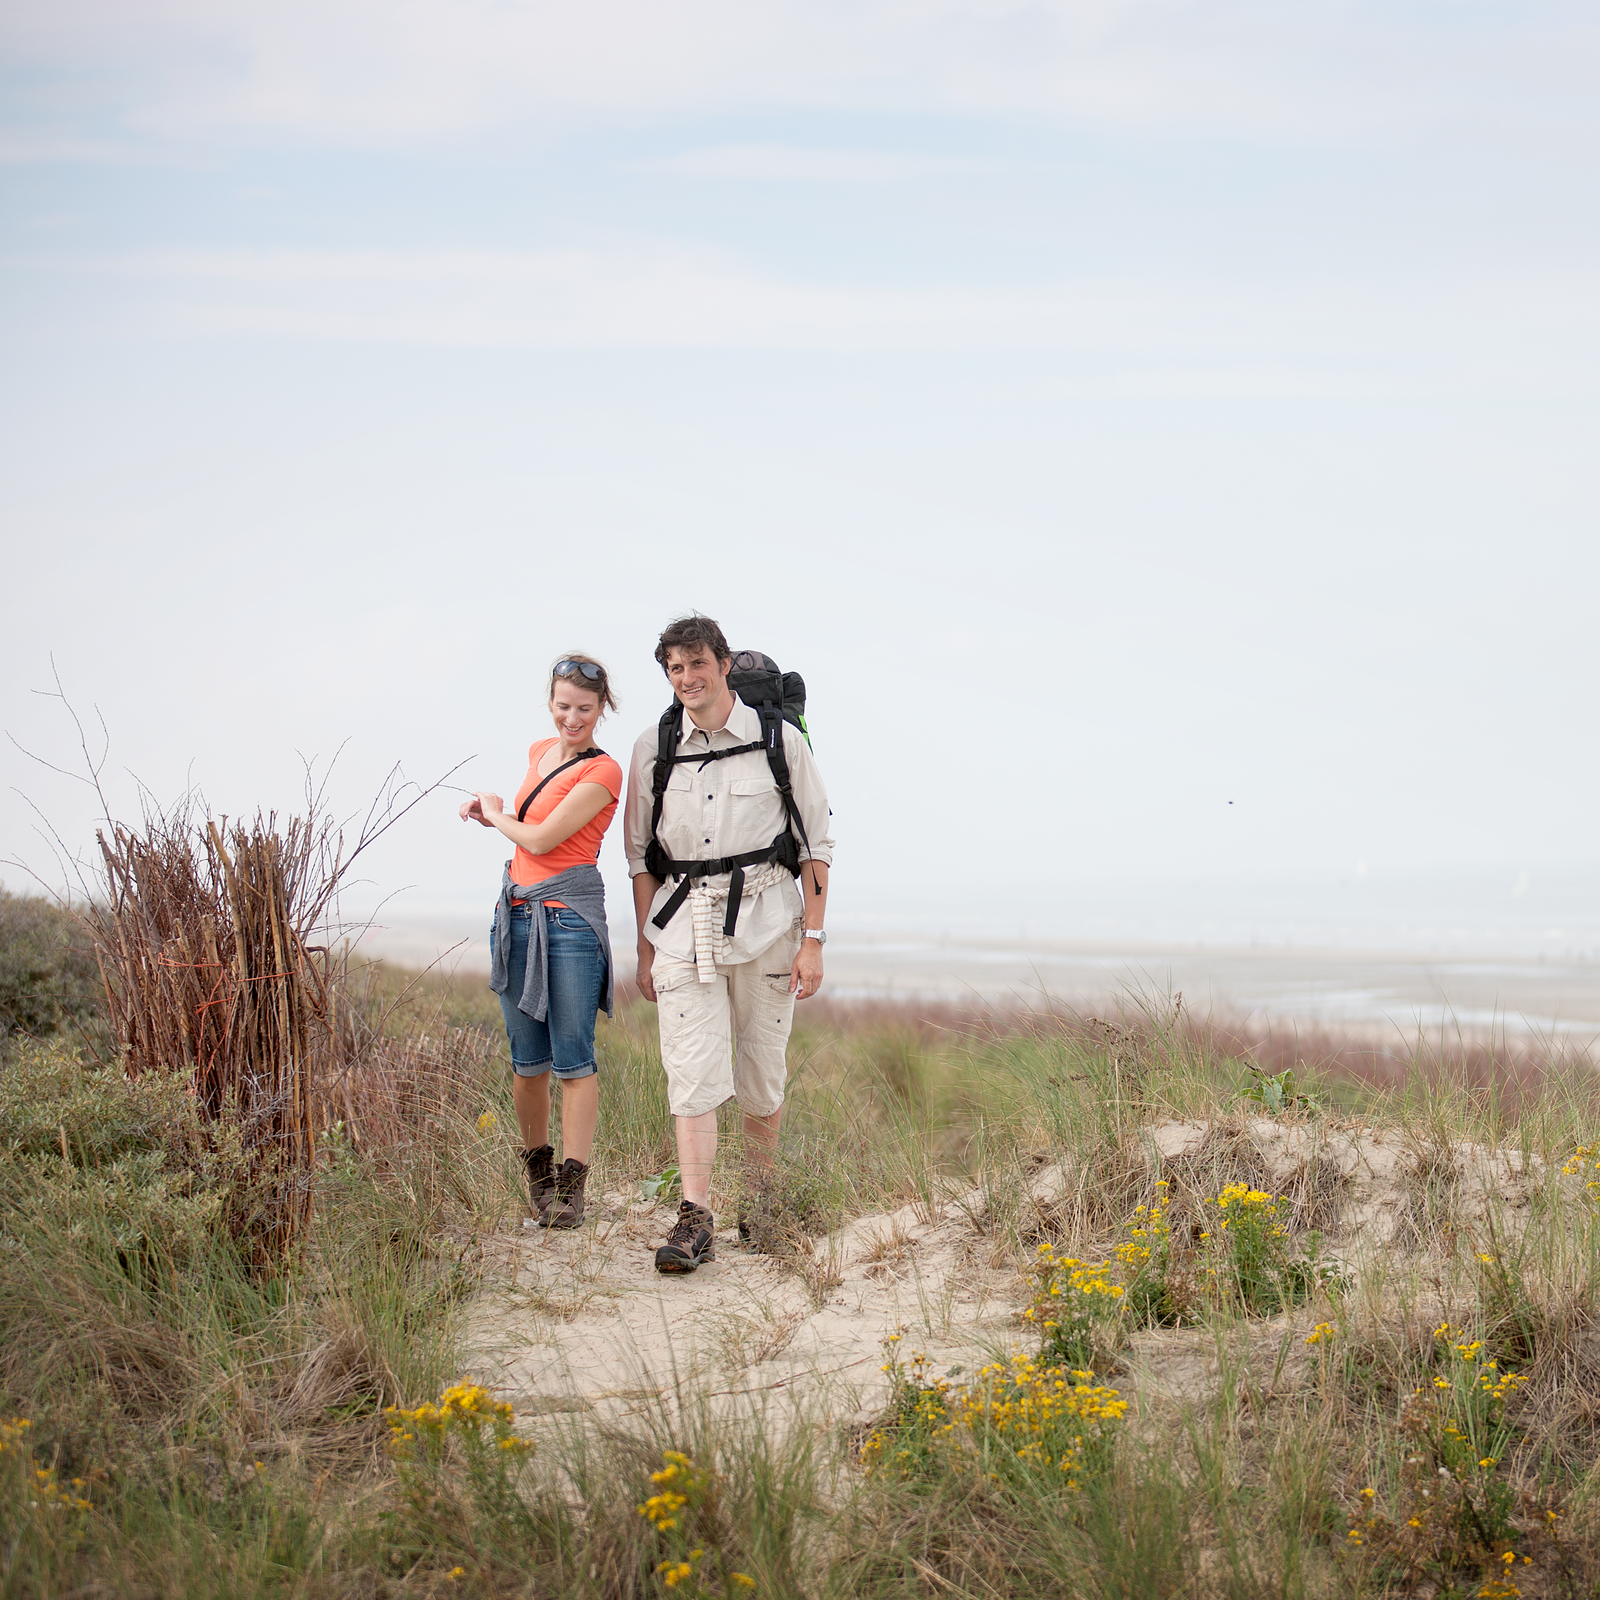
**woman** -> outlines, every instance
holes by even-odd
[[[505,872],[491,936],[491,989],[499,994],[513,1060],[514,1096],[532,1205],[541,1226],[573,1229],[583,1221],[585,1184],[598,1112],[598,1081],[593,1040],[597,1009],[613,1010],[612,962],[597,855],[624,788],[620,765],[593,745],[593,734],[605,711],[617,709],[604,666],[592,658],[574,652],[553,664],[549,700],[556,735],[530,745],[528,774],[517,792],[514,812],[507,814],[498,795],[481,791],[460,807],[460,817],[497,829],[518,847]],[[557,1171],[549,1135],[552,1074],[561,1081],[562,1162]]]

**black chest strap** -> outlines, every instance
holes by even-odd
[[[654,863],[665,869],[659,876],[673,876],[681,880],[671,896],[651,920],[657,928],[664,929],[682,907],[696,880],[727,872],[730,876],[728,898],[723,927],[724,936],[731,938],[735,935],[743,893],[745,868],[768,863],[780,864],[797,875],[798,861],[792,837],[786,828],[769,846],[732,856],[706,859],[679,860],[657,855]]]

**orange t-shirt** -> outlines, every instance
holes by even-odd
[[[522,820],[535,826],[548,818],[579,782],[602,783],[613,798],[594,818],[545,855],[532,855],[518,845],[512,863],[512,881],[520,884],[537,884],[575,865],[596,863],[603,837],[612,819],[624,787],[620,764],[605,754],[569,767],[548,783],[529,808]],[[530,745],[528,772],[509,810],[515,815],[526,796],[540,783],[538,764],[558,740],[549,738]],[[561,908],[561,901],[544,901],[546,905]]]

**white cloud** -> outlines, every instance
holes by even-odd
[[[14,310],[35,327],[51,313],[76,330],[100,321],[102,332],[124,337],[262,339],[475,348],[786,349],[829,351],[992,350],[1068,352],[1144,392],[1186,394],[1326,392],[1393,381],[1396,370],[1496,372],[1507,382],[1589,379],[1600,318],[1590,279],[1583,275],[1372,284],[1341,280],[1269,287],[1151,275],[1016,285],[828,283],[776,276],[730,252],[637,238],[583,248],[526,250],[294,250],[157,252],[102,259],[12,258],[3,262]]]
[[[884,151],[761,144],[739,144],[698,149],[640,164],[642,170],[671,172],[687,176],[744,181],[866,184],[889,183],[921,178],[977,175],[995,171],[998,163],[970,159],[929,157]]]
[[[1063,117],[1105,123],[1209,128],[1282,137],[1369,137],[1450,117],[1479,125],[1521,120],[1593,123],[1599,34],[1592,17],[1554,2],[1410,9],[1403,20],[1386,4],[1295,6],[1252,0],[692,0],[291,0],[56,0],[11,9],[0,22],[0,50],[34,79],[79,103],[89,83],[109,81],[117,115],[148,131],[254,130],[359,142],[406,141],[572,117],[820,108]]]

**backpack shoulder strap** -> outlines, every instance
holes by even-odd
[[[605,753],[596,747],[591,747],[559,765],[535,785],[519,806],[517,813],[517,822],[523,822],[532,803],[539,793],[558,775],[569,768],[591,759],[601,756]]]
[[[653,808],[651,822],[651,845],[656,846],[666,790],[675,759],[681,731],[683,710],[681,702],[675,697],[658,722],[657,753],[652,774]]]
[[[763,734],[763,743],[769,767],[783,802],[790,826],[810,854],[809,838],[792,792],[791,775],[784,746],[783,731],[785,720],[782,707],[764,703],[756,708],[761,719]]]

